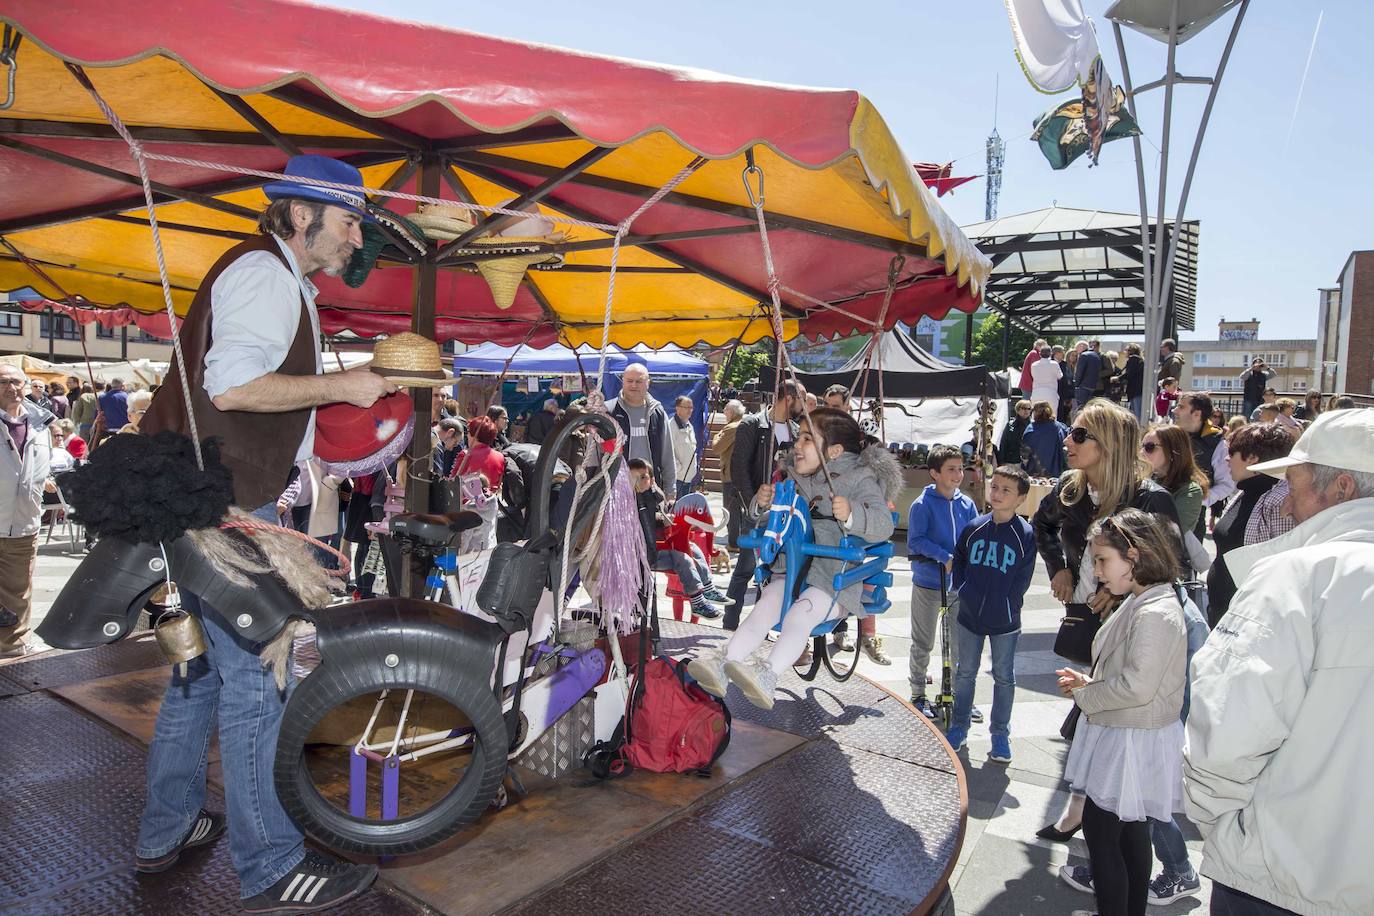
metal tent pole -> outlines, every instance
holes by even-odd
[[[1180,238],[1184,232],[1183,218],[1201,148],[1217,94],[1244,16],[1251,0],[1242,0],[1234,20],[1204,107],[1178,203],[1172,236],[1161,285],[1161,300],[1170,293],[1174,263]]]
[[[1157,355],[1163,337],[1166,306],[1162,289],[1163,265],[1166,249],[1164,237],[1168,171],[1172,114],[1173,90],[1176,80],[1176,54],[1178,42],[1178,14],[1179,0],[1172,0],[1168,41],[1167,67],[1163,82],[1165,93],[1162,121],[1156,224],[1155,229],[1154,260],[1151,273],[1146,279],[1152,288],[1148,300],[1152,306],[1146,316],[1146,343]]]
[[[1141,138],[1139,132],[1132,137],[1134,149],[1141,223],[1142,285],[1145,332],[1145,353],[1149,355],[1149,360],[1157,359],[1160,338],[1154,336],[1152,318],[1153,306],[1151,277],[1152,273],[1152,262],[1148,226],[1148,200],[1144,172],[1144,165]],[[1139,123],[1140,119],[1136,109],[1131,77],[1120,24],[1113,21],[1113,28],[1121,65],[1127,107],[1133,118]],[[1140,420],[1147,423],[1153,415],[1154,398],[1142,396]],[[1152,364],[1147,359],[1147,366]]]

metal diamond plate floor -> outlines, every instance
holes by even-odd
[[[548,824],[534,824],[508,855],[530,858],[527,896],[483,907],[481,893],[439,898],[428,890],[463,879],[463,846],[428,863],[422,859],[397,861],[392,886],[384,879],[364,897],[337,912],[358,914],[503,912],[572,914],[663,913],[873,914],[927,912],[939,901],[962,843],[967,793],[962,776],[939,735],[904,702],[860,677],[839,685],[823,674],[811,685],[788,673],[773,711],[758,710],[734,692],[727,700],[736,719],[755,733],[722,762],[720,784],[703,792],[681,792],[672,775],[634,774],[614,784],[624,794],[582,781],[558,791],[596,792],[604,805],[623,794],[651,814],[588,857],[538,857]],[[0,910],[27,914],[236,913],[238,884],[223,840],[160,877],[139,879],[132,870],[132,850],[144,797],[145,752],[139,742],[114,730],[82,705],[80,690],[60,699],[48,690],[162,665],[154,647],[146,642],[127,641],[100,649],[30,660],[0,670],[0,790],[7,802],[0,810],[0,852],[9,867],[0,874]],[[665,620],[661,650],[680,658],[721,643],[721,630]],[[772,751],[743,762],[745,746]],[[587,842],[595,842],[596,824],[588,821]],[[209,804],[221,808],[224,800],[212,790]]]
[[[140,877],[133,870],[133,853],[144,796],[145,753],[138,745],[46,693],[0,698],[0,780],[5,800],[0,822],[0,857],[7,865],[0,873],[0,912],[42,914],[210,914],[238,912],[238,881],[230,862],[227,840],[188,854],[184,863],[160,876]],[[337,912],[353,914],[405,914],[419,912],[416,908],[375,888]],[[223,811],[224,800],[212,789],[206,805]]]

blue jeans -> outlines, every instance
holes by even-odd
[[[1015,689],[1014,658],[1020,631],[998,635],[986,636],[975,633],[956,620],[952,628],[957,646],[954,703],[952,726],[966,730],[970,727],[975,683],[979,669],[985,639],[991,643],[994,694],[989,730],[991,735],[1008,736]]]
[[[181,592],[183,607],[202,622],[208,651],[189,663],[185,679],[174,671],[159,712],[147,762],[147,802],[140,823],[136,854],[146,858],[160,858],[176,848],[190,829],[204,803],[207,757],[212,728],[218,715],[230,855],[241,884],[241,897],[248,898],[266,890],[300,862],[304,854],[302,834],[283,809],[274,790],[273,773],[277,739],[286,695],[278,691],[272,672],[262,668],[259,656],[261,646],[241,642],[214,611],[189,592]]]
[[[1132,415],[1138,417],[1140,412],[1142,396],[1139,395],[1128,398],[1128,408]]]
[[[1165,874],[1170,877],[1189,876],[1193,875],[1193,870],[1188,857],[1188,852],[1182,832],[1175,819],[1161,821],[1150,818],[1149,823],[1152,846]]]

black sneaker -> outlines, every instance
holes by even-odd
[[[366,891],[378,875],[378,867],[371,865],[359,865],[335,859],[308,849],[301,862],[267,890],[242,902],[244,912],[281,914],[315,912],[326,909],[352,899]]]
[[[172,867],[178,860],[183,851],[211,844],[224,834],[226,826],[224,815],[202,810],[181,842],[173,850],[158,858],[136,857],[135,867],[138,873],[149,874],[160,873]]]

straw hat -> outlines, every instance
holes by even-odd
[[[501,309],[509,309],[513,304],[520,284],[529,266],[559,259],[559,255],[546,252],[516,253],[506,257],[482,259],[476,261],[477,270],[487,282],[491,290],[495,304]],[[472,245],[478,247],[518,248],[523,245],[544,245],[557,240],[546,237],[498,237],[473,240]]]
[[[414,214],[409,217],[411,223],[420,228],[430,240],[451,241],[473,228],[474,224],[471,211],[461,206],[420,203]]]
[[[413,332],[400,332],[380,341],[374,347],[371,371],[381,375],[394,384],[404,387],[439,387],[453,382],[453,374],[443,368],[439,344]]]

